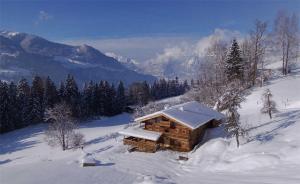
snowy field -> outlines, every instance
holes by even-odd
[[[153,154],[136,152],[128,153],[126,147],[122,145],[122,137],[117,132],[125,128],[132,119],[128,113],[109,118],[82,123],[78,131],[84,134],[87,143],[84,150],[68,150],[63,152],[58,148],[51,148],[44,141],[44,133],[45,125],[40,124],[0,135],[0,184],[33,184],[37,183],[50,184],[65,184],[70,183],[75,184],[90,183],[113,184],[117,183],[126,184],[178,183],[189,184],[197,183],[214,184],[218,183],[227,184],[255,183],[274,184],[300,184],[300,178],[300,70],[295,70],[291,75],[286,77],[278,76],[268,82],[265,87],[252,89],[247,97],[240,110],[242,123],[248,126],[249,134],[248,140],[242,140],[242,144],[238,150],[234,140],[229,140],[222,137],[223,133],[220,129],[211,129],[205,136],[206,142],[195,151],[187,154],[168,151],[161,151]],[[271,90],[279,110],[271,121],[267,115],[260,114],[262,104],[261,95],[267,87]],[[80,162],[84,152],[91,154],[96,161],[96,167],[81,167]],[[177,161],[178,155],[189,156],[189,161]]]

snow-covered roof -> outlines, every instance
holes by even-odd
[[[161,115],[174,119],[179,122],[191,128],[191,129],[195,129],[208,122],[213,119],[220,120],[225,117],[224,116],[224,115],[206,106],[195,101],[190,101],[192,102],[189,102],[173,106],[168,108],[148,115],[141,117],[135,119],[135,121],[140,122],[153,117]]]
[[[136,137],[149,140],[156,141],[159,139],[162,134],[163,133],[151,131],[145,130],[141,128],[137,127],[130,127],[121,131],[118,131],[120,132],[118,133],[123,135]]]

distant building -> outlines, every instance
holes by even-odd
[[[142,127],[130,127],[118,133],[125,135],[124,144],[132,146],[136,150],[148,152],[154,152],[160,149],[168,149],[185,152],[191,151],[194,147],[196,145],[201,141],[206,129],[218,126],[224,117],[224,115],[195,101],[192,101],[178,105],[150,114],[135,119],[135,121],[141,123]]]

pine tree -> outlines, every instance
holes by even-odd
[[[65,84],[66,85],[65,87],[64,100],[68,106],[70,106],[73,118],[74,117],[80,117],[80,94],[78,90],[78,88],[76,82],[73,77],[69,74],[67,77]]]
[[[97,111],[99,115],[104,115],[105,113],[104,107],[105,103],[105,85],[104,81],[100,81],[100,82],[97,89],[96,88],[96,93],[95,97],[97,102]]]
[[[12,82],[11,82],[8,87],[9,103],[9,129],[12,130],[16,129],[18,123],[20,123],[20,115],[18,109],[17,93],[17,89],[16,85]]]
[[[150,89],[150,93],[151,97],[155,100],[159,99],[159,94],[158,89],[159,91],[159,86],[158,81],[154,81],[154,82],[151,87]]]
[[[20,118],[20,123],[16,124],[17,128],[20,128],[29,124],[30,124],[30,114],[31,110],[30,99],[30,87],[26,79],[22,79],[18,82],[17,89],[17,96],[18,110]]]
[[[44,86],[43,81],[40,76],[35,76],[32,83],[31,92],[30,103],[31,101],[31,110],[30,114],[31,120],[33,123],[38,123],[43,121],[45,107],[44,109]]]
[[[140,101],[142,105],[145,105],[149,102],[150,98],[150,88],[147,82],[145,80],[142,84],[142,90],[140,96]]]
[[[116,92],[114,86],[115,85],[111,85],[106,81],[104,81],[104,89],[103,93],[105,98],[104,99],[104,115],[110,116],[115,114],[114,111],[115,110],[114,103],[114,99],[116,96]]]
[[[188,83],[186,79],[183,84],[183,89],[182,94],[186,91],[190,89],[190,85],[189,87]]]
[[[9,102],[8,87],[7,83],[3,82],[0,79],[0,103],[1,101],[0,108],[0,132],[2,133],[10,130],[9,117]]]
[[[236,79],[243,80],[244,68],[243,60],[241,57],[241,52],[238,44],[236,40],[234,39],[228,55],[226,60],[225,67],[225,72],[229,81],[229,82]]]
[[[95,111],[96,111],[93,106],[94,100],[93,95],[94,97],[94,86],[93,81],[90,81],[89,84],[85,84],[84,91],[83,89],[82,102],[82,110],[83,116],[88,117],[94,115],[95,115]]]
[[[195,87],[195,83],[193,79],[191,79],[190,85],[193,89]]]
[[[122,113],[124,110],[126,106],[126,102],[125,89],[122,81],[120,81],[117,89],[116,100],[115,107],[117,108],[116,111],[117,115],[119,113]]]
[[[50,78],[49,76],[48,76],[45,82],[45,91],[44,96],[45,108],[51,108],[55,105],[54,104],[58,102],[58,93],[56,87],[54,83]]]
[[[59,87],[58,94],[59,100],[60,102],[64,102],[65,100],[65,86],[64,82],[61,82]]]
[[[117,107],[116,90],[114,86],[114,84],[112,84],[110,90],[110,111],[109,115],[112,116],[118,114],[119,114],[118,109],[120,107]]]

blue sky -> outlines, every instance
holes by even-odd
[[[114,40],[146,37],[155,39],[164,37],[175,38],[189,38],[193,37],[198,38],[212,34],[216,28],[223,29],[236,30],[242,33],[246,33],[251,27],[256,18],[267,21],[271,24],[278,10],[282,9],[292,12],[300,12],[300,0],[264,0],[260,1],[256,0],[230,0],[190,1],[154,0],[144,1],[112,0],[108,1],[84,0],[63,1],[49,0],[0,0],[0,29],[32,33],[52,40],[68,42],[75,40],[88,41],[98,39],[103,40]]]

